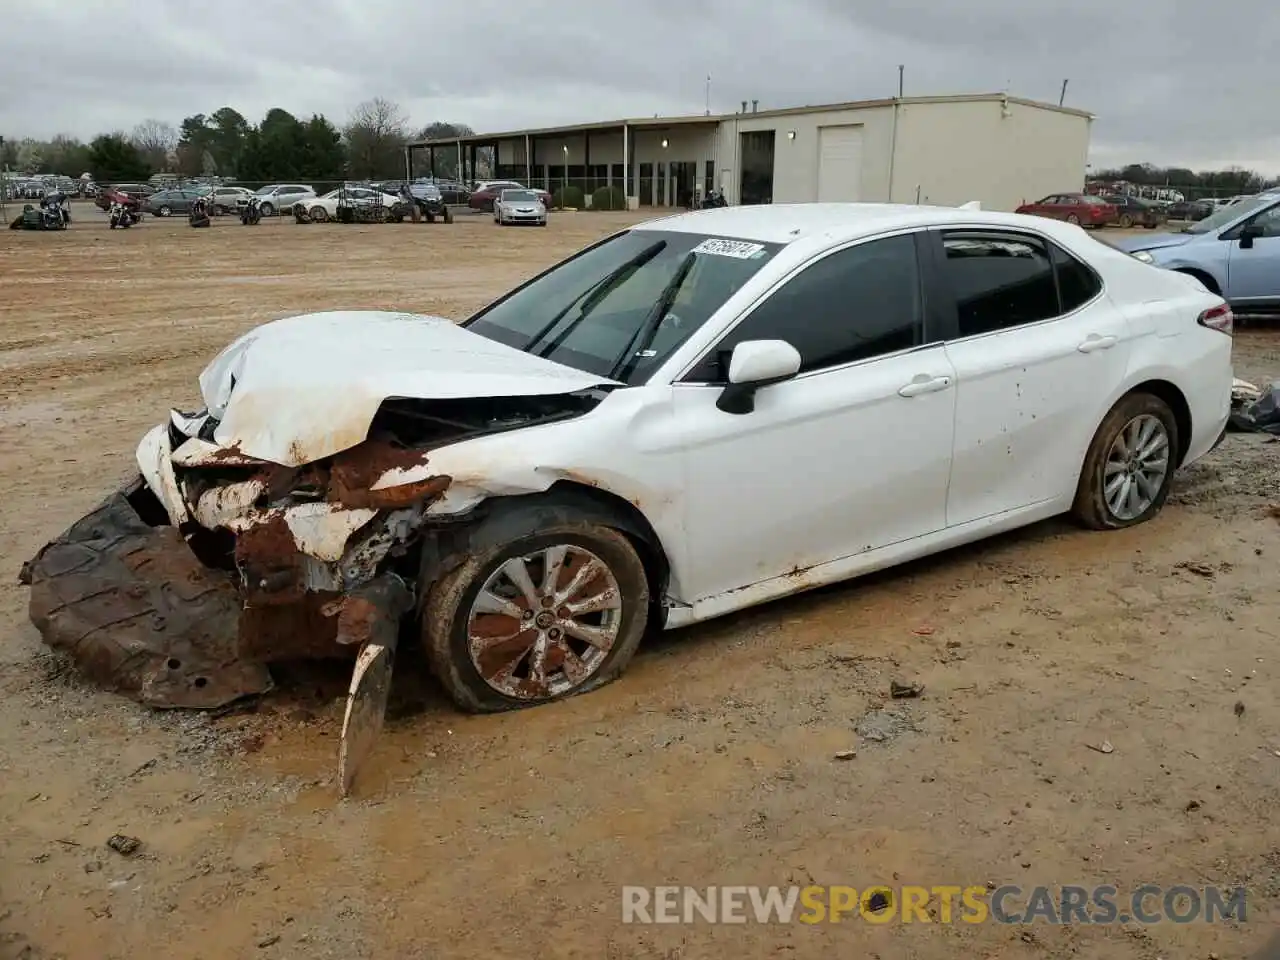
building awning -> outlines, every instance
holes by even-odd
[[[537,139],[619,131],[626,127],[633,129],[662,129],[685,126],[717,126],[723,119],[721,115],[698,116],[636,118],[552,127],[430,139],[408,143],[409,148],[455,147],[459,145],[489,145],[499,141],[517,141],[526,138]]]

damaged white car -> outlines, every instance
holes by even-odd
[[[489,711],[531,705],[593,688],[621,673],[649,627],[678,627],[1070,511],[1094,529],[1144,522],[1162,507],[1174,469],[1205,454],[1223,434],[1231,404],[1231,310],[1192,279],[1148,266],[1062,223],[968,209],[808,204],[716,209],[654,221],[609,237],[524,284],[459,325],[437,318],[381,313],[323,313],[270,322],[235,341],[200,376],[204,410],[170,415],[137,448],[139,478],[48,545],[24,568],[32,618],[49,644],[69,652],[92,678],[154,706],[210,708],[269,689],[272,661],[346,655],[356,660],[342,749],[344,791],[381,724],[400,630],[414,630],[440,683],[463,709]]]

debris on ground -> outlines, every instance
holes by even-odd
[[[852,749],[846,749],[838,752],[834,754],[834,760],[846,761],[856,758],[857,754],[856,750]]]
[[[141,841],[136,838],[121,834],[117,834],[110,837],[106,842],[106,846],[120,855],[127,857],[132,856],[141,847]]]
[[[1214,568],[1205,563],[1193,561],[1181,561],[1175,565],[1177,569],[1182,569],[1202,577],[1211,579],[1215,577],[1217,572]]]
[[[935,634],[935,628],[928,625],[922,625],[914,628],[913,633],[919,636],[929,636]]]
[[[1188,801],[1184,808],[1185,812],[1191,812],[1200,809],[1201,805],[1200,801],[1193,799]]]
[[[1246,710],[1245,704],[1241,701],[1237,701],[1234,706],[1234,713],[1236,717],[1242,717]]]
[[[1263,392],[1258,386],[1239,378],[1234,378],[1231,391],[1231,405],[1233,409],[1252,403],[1261,398]]]
[[[918,698],[924,693],[924,685],[917,682],[910,682],[904,683],[893,679],[890,684],[890,696],[894,699],[901,699]]]
[[[1098,744],[1085,744],[1088,748],[1097,752],[1105,754],[1109,754],[1113,753],[1115,748],[1107,739]]]
[[[1237,430],[1247,432],[1265,432],[1275,435],[1280,435],[1280,380],[1259,391],[1259,396],[1251,401],[1243,400],[1236,406],[1237,387],[1233,386],[1232,395],[1232,410],[1229,420],[1229,425]],[[1252,385],[1245,383],[1245,388]]]
[[[887,708],[870,712],[855,723],[855,731],[866,741],[880,743],[887,743],[903,733],[915,731],[916,727],[910,716],[904,710]]]

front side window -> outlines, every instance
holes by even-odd
[[[1020,234],[950,231],[942,233],[944,278],[954,296],[958,314],[958,337],[964,337],[993,332],[1055,318],[1077,308],[1101,292],[1101,284],[1094,272],[1071,255],[1044,240]]]
[[[778,339],[789,343],[801,353],[801,373],[839,366],[910,348],[923,342],[920,278],[914,236],[904,235],[859,244],[824,256],[785,283],[731,330],[686,379],[692,382],[727,382],[728,361],[736,344],[749,340]]]
[[[639,385],[775,255],[782,246],[675,231],[633,230],[614,236],[564,262],[464,322],[463,326],[482,336],[602,377]]]

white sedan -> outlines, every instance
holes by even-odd
[[[147,434],[137,452],[140,478],[52,543],[24,568],[37,628],[115,687],[165,706],[209,705],[267,689],[271,660],[359,648],[341,750],[344,788],[381,722],[399,623],[416,617],[429,666],[460,708],[500,712],[591,690],[621,675],[649,629],[677,628],[1070,512],[1085,527],[1108,531],[1148,521],[1163,508],[1175,471],[1205,455],[1223,435],[1231,404],[1232,310],[1192,278],[1145,264],[1070,225],[1036,217],[958,209],[865,204],[777,204],[698,211],[628,228],[562,262],[462,321],[372,311],[311,314],[270,322],[232,342],[200,375],[204,409],[174,415]],[[240,613],[273,610],[296,631],[262,632]],[[166,617],[120,616],[147,596],[164,598]],[[142,545],[171,561],[134,565],[115,555]],[[181,590],[150,581],[169,569],[186,571]],[[124,606],[93,600],[114,583]]]
[[[494,222],[504,226],[520,223],[529,223],[545,227],[547,223],[547,209],[540,195],[534,190],[522,189],[503,189],[494,203]]]
[[[380,203],[385,209],[391,209],[400,201],[398,197],[365,187],[348,187],[334,190],[326,194],[303,201],[303,206],[311,220],[321,222],[336,218],[339,205],[366,206]]]

